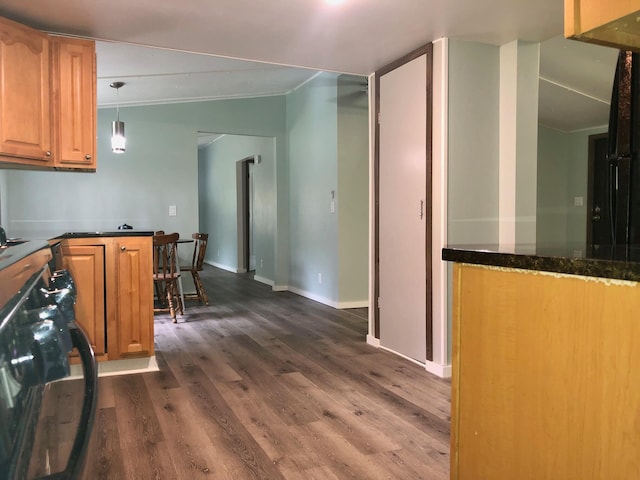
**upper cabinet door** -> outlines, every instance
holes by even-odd
[[[59,37],[49,37],[52,44],[52,74],[55,138],[56,142],[54,165],[58,167],[96,169],[96,58],[94,41]]]
[[[49,38],[46,34],[0,17],[0,155],[41,161],[43,166],[52,164],[50,96],[50,71]],[[27,160],[22,163],[35,163]]]

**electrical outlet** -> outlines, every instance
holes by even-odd
[[[177,214],[177,209],[176,205],[170,205],[169,208],[169,216],[176,216]]]
[[[318,273],[318,283],[321,284],[322,284],[322,274],[320,273]]]
[[[260,259],[260,266],[261,268],[264,267],[264,263],[263,259]]]

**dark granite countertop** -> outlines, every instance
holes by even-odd
[[[124,229],[126,230],[102,231],[74,232],[66,232],[61,235],[54,237],[56,238],[65,239],[76,238],[99,237],[111,237],[134,236],[153,236],[154,232],[152,231],[146,231],[132,230]]]
[[[442,249],[442,260],[455,262],[502,267],[559,273],[634,281],[640,281],[640,245],[635,245],[627,248],[623,247],[601,246],[594,248],[590,246],[565,244],[546,244],[544,245],[518,245],[508,246],[486,245],[471,245],[449,246]]]

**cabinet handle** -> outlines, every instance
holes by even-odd
[[[126,251],[126,246],[122,246],[120,247],[121,251]]]
[[[86,154],[85,157],[86,160],[91,160],[91,158],[92,158],[90,154]]]
[[[48,158],[49,157],[52,155],[51,151],[46,151],[45,154]]]

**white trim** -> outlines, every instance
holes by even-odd
[[[377,348],[380,348],[380,340],[374,336],[368,334],[366,338],[366,343],[373,346]]]
[[[430,361],[426,361],[424,365],[426,371],[437,376],[441,378],[451,378],[452,369],[451,365],[441,365]]]
[[[289,291],[296,294],[335,308],[337,308],[337,303],[325,297],[300,289],[296,287],[289,286]]]
[[[370,305],[368,300],[361,300],[361,301],[339,302],[337,304],[337,308],[340,309],[361,308],[366,308]]]
[[[221,264],[216,262],[206,261],[204,263],[221,269],[227,271],[234,273],[244,273],[242,272],[238,272],[236,268]]]
[[[289,287],[286,285],[273,285],[272,290],[275,291],[289,291]]]
[[[138,358],[131,359],[114,360],[97,363],[99,377],[120,375],[160,371],[155,356],[150,357]],[[70,366],[71,375],[64,379],[74,379],[83,378],[82,366],[78,363]]]
[[[415,364],[425,368],[426,371],[441,378],[451,378],[451,365],[441,365],[430,361],[426,361],[422,362],[415,359],[409,357],[398,352],[383,346],[379,344],[379,340],[374,338],[375,339],[370,339],[368,335],[367,339],[367,343],[374,345],[373,340],[378,340],[378,348],[387,351]]]
[[[433,42],[433,108],[432,159],[432,305],[433,337],[433,363],[443,365],[449,363],[448,315],[449,306],[448,297],[448,266],[441,258],[441,250],[447,245],[448,225],[448,160],[448,56],[449,42],[446,37]]]
[[[375,113],[376,84],[375,73],[368,76],[369,92],[369,188],[369,236],[368,240],[369,252],[369,269],[368,290],[369,294],[368,317],[368,337],[375,338],[375,315],[377,302],[375,296],[375,273],[376,269],[375,248],[375,230],[376,226],[375,221],[376,197],[375,182],[375,132],[377,119]],[[379,340],[377,339],[379,347]]]
[[[254,275],[253,279],[258,282],[261,283],[274,287],[274,281],[270,279],[256,275]]]

